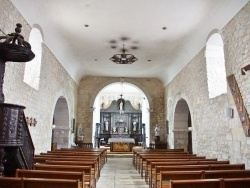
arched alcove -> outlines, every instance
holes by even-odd
[[[94,103],[92,108],[93,112],[93,116],[92,137],[92,142],[95,143],[95,133],[96,123],[100,123],[101,122],[100,115],[100,111],[104,106],[103,107],[104,104],[107,108],[110,104],[111,106],[112,101],[116,101],[120,99],[122,93],[122,98],[126,101],[130,101],[131,105],[136,109],[140,108],[142,115],[141,120],[142,124],[145,124],[146,141],[147,142],[142,144],[149,146],[150,134],[150,114],[148,110],[149,108],[149,103],[147,98],[143,91],[141,89],[134,85],[126,82],[116,82],[109,84],[102,88],[95,98]]]
[[[70,130],[69,125],[70,125],[69,116],[69,111],[67,102],[65,98],[64,97],[60,97],[57,101],[57,103],[56,103],[53,117],[52,136],[52,143],[56,143],[58,149],[61,148],[67,148],[69,144],[69,134]]]
[[[189,152],[192,153],[192,124],[191,120],[190,111],[187,103],[184,99],[180,99],[177,103],[174,114],[174,130],[173,128],[174,134],[174,148],[184,148],[184,150]]]

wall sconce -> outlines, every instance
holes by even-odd
[[[37,122],[36,118],[28,117],[26,117],[26,121],[29,126],[34,126],[35,127],[37,123]]]
[[[233,109],[231,108],[227,108],[226,107],[225,112],[226,117],[231,118],[233,118]]]
[[[242,75],[246,75],[246,72],[250,70],[250,64],[248,65],[247,65],[242,68],[241,69],[241,73]]]

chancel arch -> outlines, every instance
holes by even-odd
[[[109,138],[114,137],[135,138],[135,145],[142,144],[149,145],[150,135],[150,115],[148,110],[149,108],[149,103],[143,91],[139,88],[132,84],[125,82],[114,82],[102,88],[101,91],[97,94],[92,108],[93,112],[92,142],[94,143],[94,146],[98,147],[96,136],[97,132],[101,134],[100,139],[101,144],[107,144]],[[100,124],[100,132],[98,132],[98,124]],[[144,137],[140,134],[144,131],[145,133]]]
[[[192,123],[190,110],[188,105],[185,99],[181,98],[177,103],[174,112],[174,127],[173,131],[174,141],[174,148],[184,148],[184,150],[190,152],[188,153],[193,153],[192,144]]]
[[[62,97],[59,97],[56,103],[53,116],[52,134],[52,138],[51,143],[52,141],[52,147],[55,147],[59,149],[62,148],[67,148],[69,144],[69,139],[70,131],[69,124],[70,126],[69,115],[69,111],[68,104],[65,98],[61,96]]]

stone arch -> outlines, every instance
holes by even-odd
[[[119,78],[114,78],[116,79],[108,80],[105,82],[104,82],[98,86],[92,95],[90,100],[89,101],[89,105],[91,108],[94,104],[95,99],[98,93],[105,87],[113,83],[117,82],[121,82],[121,79]],[[131,80],[128,80],[124,79],[123,82],[129,83],[136,86],[137,87],[142,90],[144,94],[145,94],[147,98],[149,103],[149,107],[152,108],[153,108],[153,103],[151,98],[147,91],[143,86],[139,84],[135,81]]]
[[[69,111],[69,107],[66,98],[62,96],[60,96],[57,101],[54,108],[52,127],[52,146],[56,146],[58,148],[67,148],[69,144],[69,140],[70,130],[69,126],[70,124]]]
[[[126,80],[121,81],[120,79],[114,79],[116,80],[109,81],[104,83],[99,86],[97,90],[96,90],[92,96],[92,99],[90,100],[90,104],[89,104],[94,112],[92,114],[93,118],[92,125],[92,142],[95,142],[95,138],[94,138],[96,123],[99,123],[100,121],[98,117],[94,113],[99,110],[100,110],[96,103],[96,98],[97,96],[104,88],[109,86],[113,84],[118,84],[122,82],[127,85],[132,85],[130,86],[135,87],[139,90],[146,96],[149,107],[150,109],[150,106],[148,98],[144,91],[139,87],[138,88],[138,84],[136,85]],[[146,123],[146,133],[147,137],[145,138],[146,140],[146,145],[149,146],[150,140],[150,115],[145,114],[143,115],[142,113],[143,117],[146,117],[146,122],[142,121],[142,123]],[[144,114],[146,110],[144,108]],[[124,94],[126,93],[125,91]]]
[[[193,153],[192,145],[192,133],[193,129],[192,122],[192,111],[190,107],[189,103],[186,96],[180,95],[179,96],[176,100],[173,110],[173,122],[172,126],[173,130],[172,129],[173,147],[176,148],[184,148],[184,150]]]

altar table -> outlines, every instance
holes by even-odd
[[[110,151],[113,152],[117,151],[120,152],[131,152],[132,150],[133,144],[134,146],[135,140],[132,138],[109,138],[108,142],[110,143]]]

